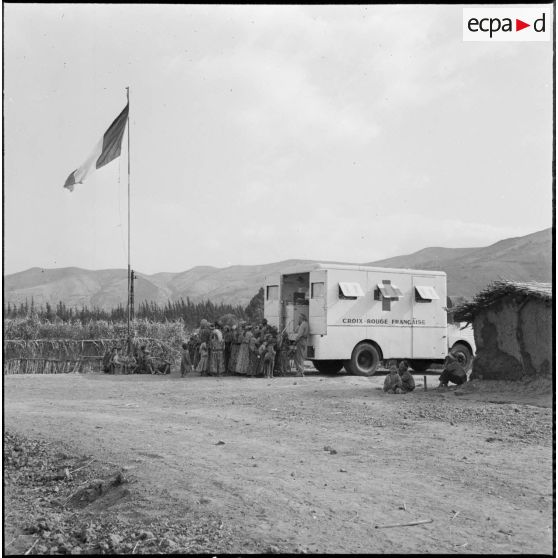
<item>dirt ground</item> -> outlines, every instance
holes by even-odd
[[[550,385],[475,381],[462,388],[436,391],[436,376],[427,376],[428,390],[423,389],[423,375],[416,375],[417,391],[402,396],[382,393],[383,375],[371,377],[309,375],[304,378],[285,377],[272,379],[227,377],[118,376],[88,375],[4,376],[4,428],[11,433],[80,455],[80,475],[88,470],[88,456],[99,466],[124,471],[128,478],[125,492],[99,506],[82,504],[66,521],[101,520],[105,513],[112,523],[131,528],[138,540],[157,542],[158,535],[141,529],[171,528],[173,521],[209,522],[217,527],[203,531],[194,550],[212,552],[429,553],[553,553],[553,469],[552,398]],[[21,537],[29,545],[35,540],[23,531],[15,511],[12,519],[8,492],[4,539]],[[12,496],[13,510],[33,505],[30,488],[21,496]],[[179,547],[158,544],[157,552],[170,552]],[[384,527],[424,520],[433,521],[412,526]],[[134,543],[133,553],[145,552],[147,545]],[[14,543],[7,553],[26,550]]]

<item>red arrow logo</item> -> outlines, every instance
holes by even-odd
[[[519,19],[516,19],[516,31],[519,31],[524,29],[530,26],[530,24],[526,23],[523,21]]]

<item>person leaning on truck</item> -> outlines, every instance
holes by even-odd
[[[304,362],[306,358],[308,337],[309,333],[309,327],[306,315],[302,314],[299,317],[299,323],[296,334],[296,344],[295,363],[297,370],[299,376],[304,376]]]

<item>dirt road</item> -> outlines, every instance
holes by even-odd
[[[51,376],[4,376],[5,427],[18,434],[64,443],[80,451],[123,466],[135,480],[128,499],[117,504],[119,514],[137,522],[194,507],[220,518],[230,532],[230,552],[266,551],[270,547],[280,552],[467,553],[552,553],[552,414],[550,395],[525,394],[515,388],[499,393],[470,384],[466,390],[424,391],[420,384],[412,395],[386,395],[380,390],[384,376],[365,378],[351,376],[260,379],[190,377],[74,375]],[[432,519],[431,523],[405,527],[384,528],[376,526]],[[435,376],[427,380],[434,388]]]

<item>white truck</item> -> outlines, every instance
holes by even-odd
[[[315,263],[301,268],[290,268],[286,274],[277,273],[267,276],[264,295],[264,316],[269,324],[294,335],[300,314],[305,314],[309,322],[307,359],[312,361],[317,370],[324,373],[337,373],[344,367],[350,374],[373,375],[383,359],[407,359],[415,371],[425,371],[431,364],[442,363],[449,351],[456,355],[467,370],[471,367],[475,346],[471,327],[462,328],[460,324],[448,324],[446,281],[446,272],[383,268],[352,265]]]

